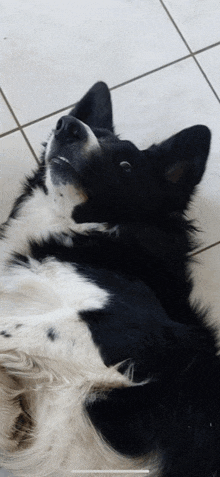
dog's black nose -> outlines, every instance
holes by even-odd
[[[56,139],[63,142],[72,142],[85,139],[87,136],[86,128],[84,126],[82,122],[71,116],[67,115],[62,117],[58,120],[54,134]]]

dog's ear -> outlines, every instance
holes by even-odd
[[[153,156],[155,156],[155,168],[157,168],[157,175],[163,174],[162,182],[173,203],[176,208],[183,209],[186,207],[187,203],[194,191],[195,186],[201,181],[205,169],[210,147],[211,134],[209,129],[205,126],[201,125],[198,125],[185,129],[171,137],[157,146],[153,146],[148,150],[153,152]]]
[[[88,125],[92,128],[104,128],[109,130],[113,133],[112,108],[110,93],[107,85],[103,82],[98,82],[92,87],[82,99],[78,102],[73,110],[69,114],[75,117]]]
[[[165,178],[171,183],[176,184],[184,180],[188,179],[193,186],[199,183],[203,175],[205,168],[210,146],[211,135],[209,130],[206,126],[198,125],[183,130],[157,146],[161,160],[163,160],[165,168]]]

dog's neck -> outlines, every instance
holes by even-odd
[[[42,241],[46,241],[51,237],[67,246],[72,246],[72,237],[75,233],[84,234],[94,231],[103,231],[107,228],[104,224],[88,223],[78,224],[71,218],[71,210],[73,206],[73,200],[59,202],[59,199],[50,194],[46,195],[42,189],[36,188],[31,196],[27,196],[19,206],[19,208],[14,217],[9,217],[8,221],[3,226],[1,231],[0,250],[0,269],[3,270],[14,254],[19,254],[27,256],[31,253],[30,246],[32,242],[39,243]],[[76,206],[80,199],[76,194],[75,200]]]

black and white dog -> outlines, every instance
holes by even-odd
[[[9,218],[1,228],[0,394],[0,446],[2,450],[1,463],[19,477],[65,477],[89,470],[123,472],[128,476],[130,471],[143,471],[142,475],[153,477],[212,477],[220,475],[220,365],[216,353],[214,334],[204,325],[204,315],[189,305],[191,282],[188,270],[189,253],[193,247],[193,227],[185,218],[184,211],[204,172],[210,144],[210,132],[205,126],[195,126],[184,130],[162,143],[140,152],[130,141],[120,140],[113,132],[111,101],[108,87],[103,83],[97,83],[69,114],[59,120],[46,145],[39,168],[24,184],[23,194],[16,200]]]

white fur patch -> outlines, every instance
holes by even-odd
[[[95,135],[92,131],[89,126],[84,123],[80,121],[81,125],[82,123],[83,125],[86,130],[88,134],[87,140],[84,146],[83,147],[83,152],[86,153],[92,152],[94,151],[99,152],[97,151],[101,150],[98,140]]]
[[[41,265],[37,260],[29,259],[31,268],[20,266],[11,267],[2,280],[0,290],[0,347],[2,351],[7,350],[9,345],[14,349],[18,349],[32,355],[53,358],[59,357],[83,364],[87,367],[89,361],[95,365],[103,363],[93,343],[88,327],[79,317],[79,311],[102,309],[108,301],[108,293],[78,274],[72,266],[66,263],[62,264],[53,259],[45,260]],[[52,342],[47,336],[47,331],[52,327],[57,338]],[[11,336],[10,340],[1,335],[5,329]],[[24,325],[16,329],[17,324]]]

